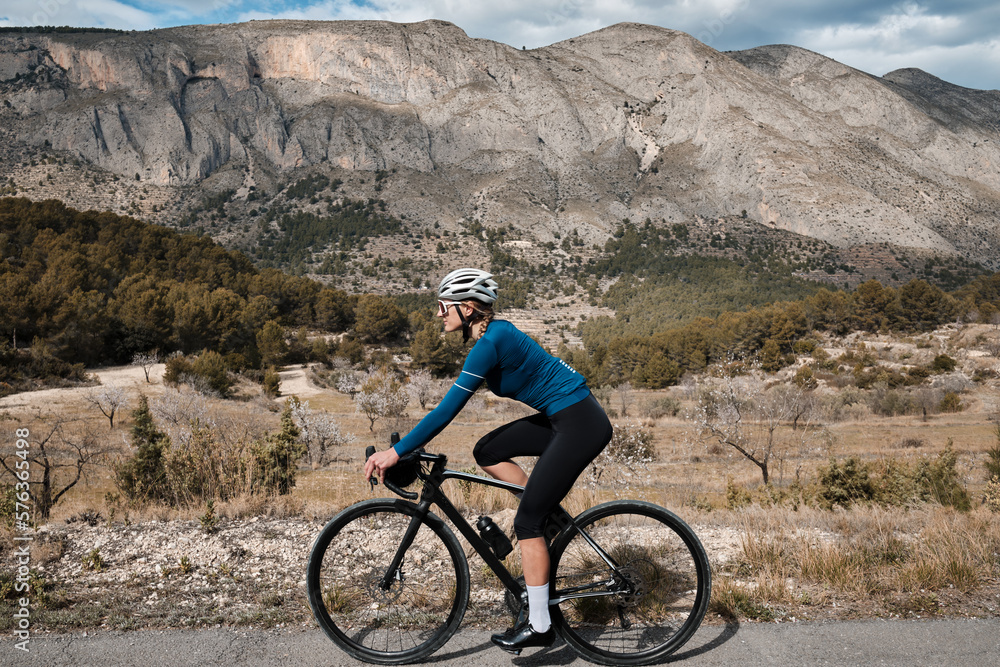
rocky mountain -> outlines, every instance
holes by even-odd
[[[69,204],[126,210],[173,225],[210,193],[226,192],[232,226],[247,225],[291,183],[311,173],[342,180],[341,195],[384,198],[390,212],[417,228],[435,223],[452,231],[476,221],[488,228],[514,226],[531,246],[575,230],[587,244],[602,242],[622,219],[679,222],[738,218],[845,247],[883,243],[953,255],[998,267],[1000,191],[1000,92],[962,89],[917,70],[898,70],[879,78],[794,46],[770,46],[723,54],[680,32],[639,24],[620,24],[543,48],[523,50],[467,36],[459,27],[437,20],[418,23],[267,21],[125,33],[0,32],[0,174],[4,192],[65,199]]]

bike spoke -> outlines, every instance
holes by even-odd
[[[581,526],[618,566],[612,570],[580,535],[575,535],[559,545],[554,596],[571,598],[558,605],[561,626],[568,641],[589,658],[607,664],[642,664],[675,649],[686,639],[701,620],[707,600],[704,590],[708,585],[707,561],[701,551],[697,558],[671,521],[677,519],[661,508],[645,510],[646,505],[622,503],[580,520]],[[637,507],[648,513],[644,514],[632,511]]]
[[[309,571],[310,599],[321,625],[334,640],[351,653],[368,661],[388,664],[418,660],[436,650],[456,629],[464,612],[468,592],[468,576],[463,554],[454,535],[441,533],[422,521],[395,571],[389,572],[403,537],[413,520],[412,516],[388,504],[372,501],[369,510],[332,521],[317,540]]]

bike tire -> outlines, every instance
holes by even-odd
[[[307,588],[310,605],[320,626],[337,645],[354,658],[371,663],[391,665],[422,661],[444,645],[458,629],[468,605],[470,582],[467,560],[456,535],[432,512],[425,517],[388,590],[383,590],[380,584],[416,511],[416,506],[401,500],[376,499],[358,503],[345,509],[327,523],[315,541],[307,566]]]
[[[711,591],[711,569],[704,549],[694,532],[678,517],[662,507],[641,501],[611,501],[584,511],[575,520],[618,564],[632,585],[633,592],[580,599],[571,599],[551,607],[552,622],[557,631],[577,652],[590,661],[607,665],[645,665],[658,662],[681,647],[697,630],[707,610]],[[616,579],[611,569],[577,531],[570,527],[557,537],[552,549],[551,599],[558,599],[567,588]]]

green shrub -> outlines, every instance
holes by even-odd
[[[217,352],[209,350],[192,360],[181,355],[174,356],[167,360],[163,379],[166,385],[175,385],[186,382],[202,393],[214,393],[224,397],[229,395],[233,382],[230,376],[228,364],[223,356]]]
[[[290,401],[286,405],[281,417],[281,427],[279,433],[268,436],[263,442],[258,442],[254,449],[255,465],[253,475],[253,489],[259,493],[276,493],[280,495],[288,494],[295,485],[298,461],[306,452],[306,446],[298,441],[299,429],[294,425]]]
[[[89,553],[82,557],[82,562],[85,568],[92,571],[102,571],[105,566],[105,562],[100,552],[100,548],[94,548]]]
[[[666,396],[650,400],[644,407],[645,416],[652,419],[658,419],[665,416],[677,416],[681,409],[681,404],[679,400],[672,396]]]
[[[996,439],[995,445],[986,451],[987,459],[984,463],[986,470],[986,475],[987,479],[992,479],[1000,476],[1000,423],[994,426],[994,432]]]
[[[860,388],[868,388],[879,384],[883,384],[890,388],[896,388],[908,384],[907,378],[899,372],[889,368],[879,365],[869,368],[863,368],[859,363],[853,371],[856,385]]]
[[[732,479],[727,479],[726,490],[726,508],[734,510],[751,505],[753,499],[750,491],[743,486],[735,483]]]
[[[275,398],[279,396],[280,392],[279,388],[280,384],[280,377],[275,368],[270,367],[264,372],[263,383],[263,391],[266,397]]]
[[[956,360],[945,354],[941,354],[936,356],[931,365],[932,372],[941,373],[951,372],[956,368],[957,364]]]
[[[847,507],[858,502],[873,502],[889,506],[905,506],[918,502],[935,502],[966,512],[971,508],[971,501],[955,469],[957,458],[950,439],[945,449],[936,459],[924,457],[911,466],[890,456],[876,464],[864,463],[853,457],[841,463],[832,458],[828,466],[820,468],[812,497],[817,505],[825,509],[831,509],[835,506]]]
[[[348,337],[343,340],[339,346],[337,352],[337,356],[345,358],[353,365],[361,364],[365,359],[365,350],[361,342],[354,338]]]
[[[855,502],[870,502],[874,500],[876,495],[876,489],[871,478],[869,465],[854,457],[850,457],[841,464],[831,457],[829,465],[819,468],[818,487],[814,496],[817,503],[825,509],[831,509],[836,506],[848,507]]]
[[[798,369],[792,380],[796,385],[805,389],[811,389],[816,387],[818,383],[811,366],[809,365],[804,365]]]
[[[875,488],[875,501],[884,506],[906,507],[916,502],[926,501],[926,497],[917,481],[914,477],[913,468],[905,463],[893,457],[889,457],[879,462],[873,472],[873,484]]]
[[[165,384],[174,386],[182,382],[182,378],[193,373],[192,367],[190,361],[181,354],[177,354],[167,359],[164,372],[163,379]]]
[[[963,411],[965,407],[961,401],[959,395],[955,392],[947,392],[942,399],[939,408],[941,412],[950,413],[957,413]]]
[[[923,459],[917,465],[915,477],[929,498],[945,506],[951,506],[960,511],[968,511],[971,507],[971,501],[968,492],[962,484],[956,471],[957,455],[953,449],[953,441],[949,439],[944,450],[939,455],[936,460]]]
[[[204,379],[210,389],[221,396],[227,397],[233,385],[225,359],[217,352],[210,350],[200,355],[193,363],[192,370],[195,375]]]
[[[219,521],[215,512],[214,499],[208,499],[206,506],[206,512],[199,519],[201,527],[204,533],[211,534],[217,532],[219,525]]]
[[[787,365],[787,361],[781,351],[779,344],[774,340],[769,338],[764,343],[759,353],[761,367],[764,371],[771,372],[775,372]]]
[[[907,414],[913,411],[914,407],[911,398],[902,390],[889,388],[885,383],[878,383],[872,390],[868,402],[869,407],[873,413],[885,416],[895,416]]]
[[[804,355],[814,353],[818,346],[814,340],[808,339],[801,339],[794,342],[792,346],[793,351],[797,354]]]

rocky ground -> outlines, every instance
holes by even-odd
[[[88,513],[69,522],[44,526],[37,531],[32,548],[32,566],[39,575],[33,597],[43,608],[38,615],[41,627],[53,630],[79,628],[134,629],[146,627],[202,627],[223,624],[274,626],[312,623],[305,587],[306,566],[312,545],[327,517],[255,517],[244,519],[218,519],[218,526],[208,533],[200,520],[147,521],[140,523],[109,522],[104,518]],[[496,579],[488,572],[474,553],[469,565],[473,580],[472,601],[465,622],[487,626],[505,622],[502,591]],[[717,568],[730,562],[739,551],[740,539],[735,528],[696,527]],[[510,524],[514,515],[511,509],[494,516],[500,525]]]

